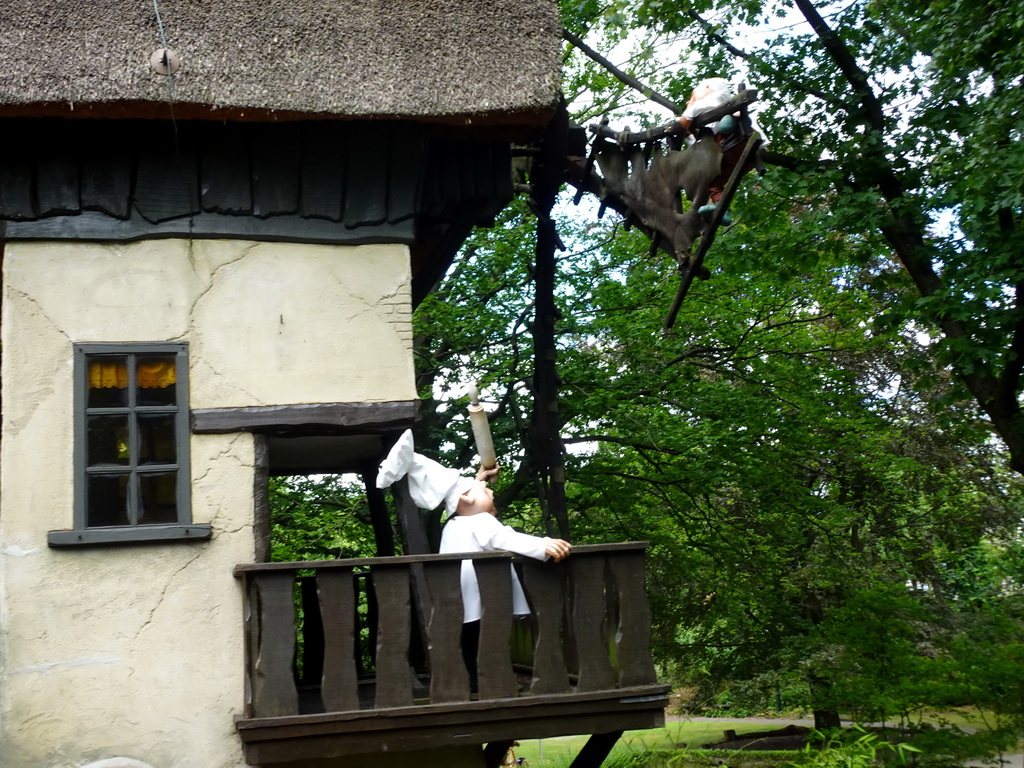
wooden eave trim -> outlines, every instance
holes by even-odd
[[[220,122],[271,123],[304,121],[373,122],[406,122],[454,129],[456,134],[491,139],[520,140],[542,129],[555,109],[556,105],[500,111],[494,110],[455,114],[347,114],[328,112],[289,111],[247,107],[220,107],[215,105],[175,102],[172,113],[166,101],[125,101],[98,102],[43,102],[0,105],[0,117],[57,117],[67,119],[136,119],[169,121],[178,120],[199,120]]]
[[[236,432],[343,434],[390,433],[411,427],[418,420],[419,400],[404,400],[373,403],[351,402],[195,409],[191,411],[191,431],[196,434],[220,434]]]

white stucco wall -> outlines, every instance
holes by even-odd
[[[10,243],[5,246],[2,321],[3,424],[0,463],[0,765],[10,768],[74,768],[122,755],[159,768],[225,768],[245,765],[233,722],[243,706],[243,647],[240,586],[231,574],[234,564],[253,561],[253,438],[248,434],[191,436],[192,520],[213,525],[212,541],[57,550],[47,547],[46,533],[72,524],[72,342],[189,341],[191,408],[414,399],[407,249],[397,246],[340,247],[221,241],[158,240],[132,244]]]
[[[4,314],[14,320],[29,312],[42,315],[29,321],[46,324],[67,343],[82,341],[189,341],[192,378],[191,406],[197,408],[310,403],[407,400],[416,398],[412,365],[408,250],[403,246],[326,246],[210,240],[153,240],[130,244],[14,243],[6,245]]]

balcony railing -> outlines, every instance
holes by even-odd
[[[245,584],[246,716],[238,724],[251,763],[395,749],[397,733],[403,748],[580,733],[655,725],[664,704],[665,686],[658,686],[650,653],[650,616],[644,589],[644,542],[578,546],[563,563],[543,562],[499,552],[450,555],[421,555],[329,561],[238,565],[235,573]],[[462,559],[473,559],[479,583],[483,610],[480,625],[478,691],[472,691],[460,644],[463,614],[460,590],[460,568]],[[528,619],[513,619],[510,562],[515,564],[532,609]],[[454,734],[451,725],[467,726]]]

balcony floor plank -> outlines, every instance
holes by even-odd
[[[246,759],[251,764],[270,764],[301,759],[410,750],[452,745],[478,744],[505,739],[527,739],[658,727],[662,725],[669,687],[665,685],[652,685],[620,690],[538,696],[308,715],[238,720],[236,726],[245,746]]]

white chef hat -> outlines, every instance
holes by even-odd
[[[392,448],[385,460],[380,464],[376,484],[377,489],[387,488],[403,477],[407,477],[411,497],[420,509],[432,510],[444,502],[448,516],[455,512],[460,496],[472,487],[473,479],[459,475],[459,471],[445,467],[433,460],[414,452],[412,430],[406,430]]]

